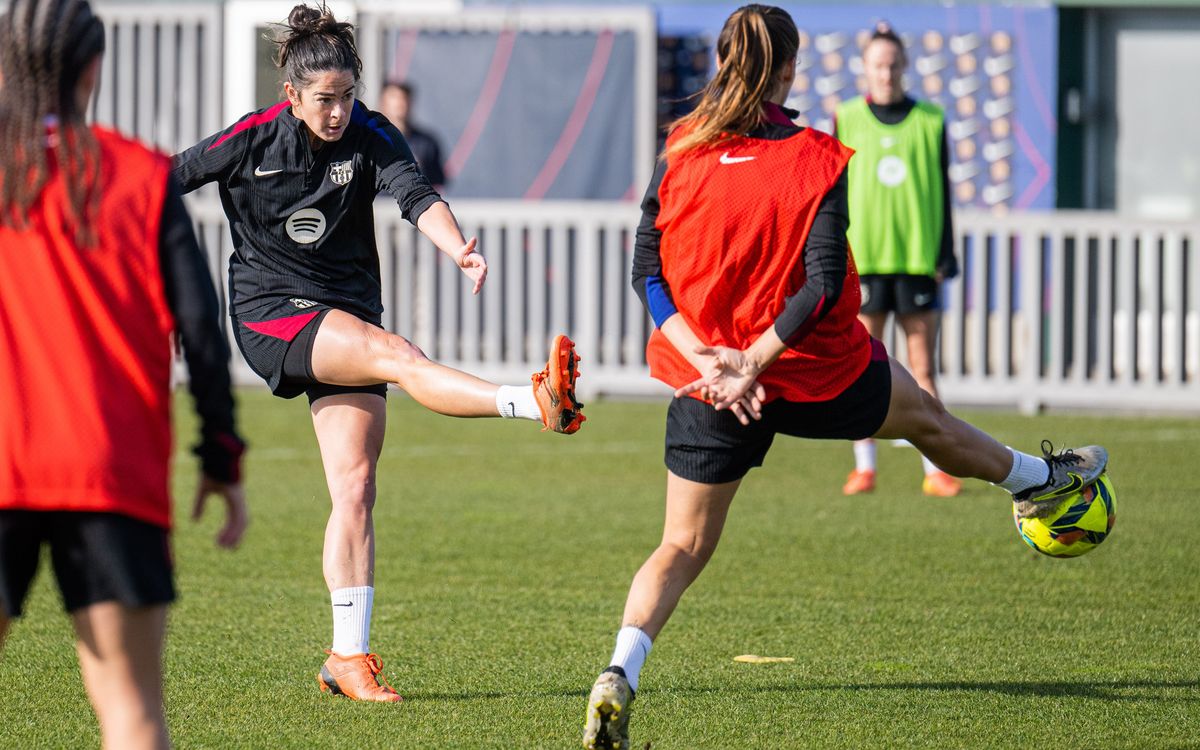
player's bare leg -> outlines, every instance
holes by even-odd
[[[936,398],[940,398],[936,385],[935,369],[936,354],[935,350],[941,314],[936,310],[897,315],[897,321],[905,335],[908,357],[908,369],[920,388]],[[924,462],[925,475],[922,489],[928,496],[951,497],[958,495],[961,489],[961,482],[940,469],[928,456]]]
[[[741,480],[716,485],[693,482],[668,472],[666,516],[662,541],[636,574],[629,592],[612,664],[597,680],[589,696],[583,743],[588,749],[629,747],[628,733],[629,707],[638,685],[640,670],[653,640],[668,620],[684,592],[699,575],[716,549],[730,506]]]
[[[163,710],[162,657],[167,607],[163,605],[138,608],[128,608],[116,602],[101,602],[75,611],[72,615],[83,682],[100,724],[102,745],[107,750],[165,750],[169,743]]]
[[[652,639],[656,637],[674,610],[682,594],[699,575],[716,549],[730,506],[741,480],[720,484],[707,484],[690,481],[668,472],[665,521],[662,539],[658,547],[645,562],[634,577],[627,599],[623,617],[623,625],[638,627]]]
[[[312,357],[313,374],[320,382],[341,385],[368,385],[378,383],[395,383],[426,408],[445,415],[459,417],[497,417],[495,398],[499,386],[469,374],[430,360],[420,349],[406,339],[369,324],[343,311],[331,310],[322,321],[314,342]]]
[[[888,415],[874,437],[878,439],[907,439],[923,454],[953,476],[979,478],[991,482],[1001,482],[1012,467],[1013,459],[1010,450],[978,429],[949,413],[939,400],[919,387],[911,374],[893,358],[889,358],[891,372],[892,388]]]
[[[321,454],[331,501],[331,512],[326,529],[323,558],[323,574],[330,591],[341,588],[373,585],[374,549],[373,509],[376,498],[376,465],[382,450],[386,427],[386,400],[378,395],[365,393],[328,395],[315,401],[310,410]]]
[[[564,336],[555,337],[546,369],[534,375],[532,386],[501,386],[431,360],[416,346],[402,337],[366,323],[343,311],[331,310],[324,318],[315,338],[312,356],[313,375],[321,382],[340,385],[366,385],[378,383],[395,383],[423,406],[443,415],[458,417],[522,417],[541,421],[546,429],[567,434],[575,433],[585,419],[574,391],[575,380],[578,376],[578,357],[570,340]],[[512,413],[502,411],[501,402],[513,408]]]
[[[843,487],[843,495],[853,495],[870,492],[875,489],[876,477],[876,445],[873,439],[854,441],[855,468],[848,476]],[[889,313],[860,313],[858,317],[872,338],[882,340]]]
[[[311,410],[331,500],[331,511],[326,530],[322,561],[323,573],[330,591],[335,633],[329,657],[317,678],[323,690],[346,695],[356,700],[398,702],[401,698],[386,682],[380,683],[376,676],[382,668],[382,661],[369,650],[369,630],[373,598],[375,542],[373,511],[376,499],[376,469],[385,436],[386,420],[386,400],[376,394],[357,393],[326,396],[315,401]]]

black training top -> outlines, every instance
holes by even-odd
[[[185,193],[215,180],[230,225],[234,249],[230,262],[231,312],[241,317],[282,297],[297,297],[326,304],[372,320],[382,313],[379,264],[375,239],[372,201],[384,189],[396,199],[405,218],[414,223],[425,210],[442,199],[420,172],[401,133],[384,118],[356,101],[342,138],[313,150],[308,129],[285,102],[248,114],[233,125],[176,156],[173,173]]]

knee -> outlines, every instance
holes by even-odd
[[[376,487],[374,466],[362,465],[338,473],[336,477],[330,477],[329,481],[332,502],[336,508],[345,512],[370,513],[373,509],[376,497]]]
[[[371,350],[379,357],[388,361],[408,366],[429,360],[421,349],[405,338],[380,329],[372,329],[369,335],[369,342]]]
[[[952,417],[939,398],[921,389],[919,394],[920,400],[920,418],[914,421],[914,431],[913,442],[921,441],[927,443],[943,437],[949,437],[948,425]]]
[[[664,540],[664,545],[673,551],[676,555],[680,555],[698,569],[703,568],[711,558],[717,546],[718,539],[700,534],[672,535]]]

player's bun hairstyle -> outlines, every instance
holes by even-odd
[[[95,235],[91,228],[96,213],[100,172],[98,145],[76,101],[76,88],[83,70],[105,49],[104,25],[93,13],[87,0],[13,0],[0,20],[0,145],[0,225],[24,229],[31,206],[37,201],[52,169],[48,153],[52,149],[57,170],[61,170],[68,200],[65,209],[80,245],[91,245]],[[55,134],[48,138],[47,126],[55,121]]]
[[[690,132],[672,143],[666,155],[716,143],[726,138],[751,131],[764,121],[762,106],[785,66],[793,65],[799,46],[799,35],[793,19],[785,10],[773,6],[750,4],[737,9],[726,21],[717,40],[717,54],[721,64],[715,76],[699,93],[699,101],[694,110],[671,125],[672,130],[685,125],[691,126]]]
[[[296,89],[304,89],[311,83],[315,75],[322,72],[347,70],[352,72],[356,82],[360,81],[362,64],[356,49],[353,24],[337,21],[323,2],[318,8],[301,3],[293,8],[284,24],[279,25],[279,33],[270,38],[277,46],[276,65],[283,73],[284,79],[291,82]]]
[[[906,52],[904,44],[899,36],[887,21],[879,21],[876,24],[864,48],[874,42],[882,40],[895,44],[899,51],[902,58],[906,57]]]

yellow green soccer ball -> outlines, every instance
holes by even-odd
[[[1065,498],[1051,514],[1043,518],[1018,518],[1014,510],[1014,520],[1021,538],[1032,548],[1046,555],[1054,557],[1078,557],[1091,551],[1101,544],[1110,534],[1115,523],[1116,493],[1105,471],[1095,483],[1072,495]]]

